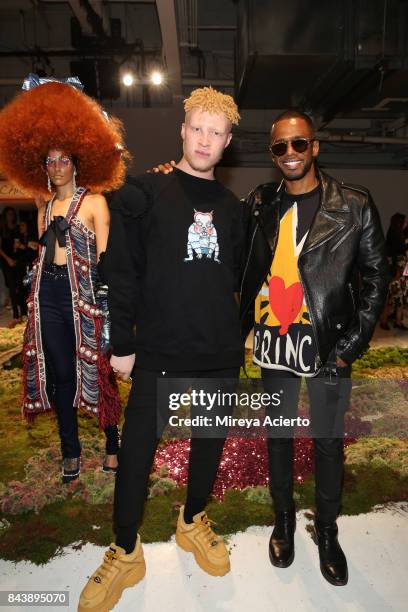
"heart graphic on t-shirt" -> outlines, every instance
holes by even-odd
[[[287,333],[289,325],[294,322],[301,309],[303,302],[303,292],[301,282],[296,282],[286,288],[284,281],[281,277],[273,276],[269,282],[269,301],[272,312],[278,320],[281,326],[278,334],[283,335]]]

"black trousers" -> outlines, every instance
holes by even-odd
[[[156,449],[164,427],[171,413],[169,409],[169,392],[184,393],[190,386],[194,389],[204,389],[208,392],[235,390],[239,375],[239,368],[209,371],[167,372],[146,370],[135,367],[133,373],[133,383],[126,409],[120,450],[118,456],[119,464],[116,480],[114,499],[114,524],[117,544],[127,550],[134,544],[142,519],[144,506],[147,494],[148,483]],[[208,431],[192,432],[189,460],[188,495],[194,498],[206,499],[212,491],[228,429],[220,426],[215,432]],[[218,414],[232,414],[232,407],[217,406]],[[200,407],[196,410],[192,410],[192,416],[207,412]],[[165,385],[165,393],[157,392],[161,380]],[[188,378],[188,383],[178,380]],[[173,382],[169,379],[178,379]]]
[[[42,340],[47,368],[52,372],[54,398],[61,442],[61,450],[63,458],[72,458],[79,457],[81,453],[81,448],[78,435],[77,409],[73,405],[76,389],[76,371],[75,367],[76,357],[75,331],[73,317],[72,298],[67,267],[52,264],[43,270],[40,285],[39,300]],[[112,426],[105,429],[107,454],[117,454],[119,446],[119,434],[116,426]]]
[[[315,453],[315,494],[316,514],[321,521],[327,523],[335,521],[340,511],[344,469],[343,445],[344,425],[344,415],[349,405],[351,389],[351,367],[337,368],[338,376],[330,379],[325,373],[312,378],[306,378],[310,407],[310,421]],[[269,484],[275,511],[287,511],[293,509],[293,428],[289,427],[270,433],[267,441],[269,468]],[[297,414],[298,401],[301,382],[301,378],[292,373],[276,370],[262,369],[263,386],[267,393],[280,393],[281,402],[279,406],[269,408],[269,413],[273,418],[282,415],[287,418],[295,418]]]
[[[9,266],[6,262],[3,262],[3,271],[6,285],[8,288],[9,294],[13,312],[13,318],[16,319],[27,314],[26,295],[22,281],[21,272],[17,265],[14,267]]]

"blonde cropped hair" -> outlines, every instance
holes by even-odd
[[[186,113],[195,108],[200,108],[201,111],[217,114],[224,114],[231,123],[237,125],[240,119],[238,108],[232,97],[230,95],[224,94],[214,89],[210,86],[196,89],[191,92],[190,97],[184,100],[184,108]]]

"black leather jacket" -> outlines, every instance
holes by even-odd
[[[318,170],[322,193],[321,202],[298,260],[299,273],[317,345],[317,368],[326,363],[333,350],[347,363],[351,363],[367,349],[387,294],[389,279],[389,268],[386,257],[385,243],[378,212],[368,191],[361,187],[339,183],[331,177]],[[269,183],[257,187],[244,202],[247,233],[246,242],[246,251],[241,288],[241,315],[243,335],[245,339],[254,324],[254,301],[270,269],[279,233],[279,208],[281,196],[284,191],[283,184]]]

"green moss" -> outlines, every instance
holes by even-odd
[[[398,474],[402,477],[408,477],[408,441],[392,438],[373,438],[364,438],[349,446],[345,451],[347,464],[351,470],[361,467],[365,469],[372,467],[376,469],[389,468]]]
[[[180,487],[169,491],[167,495],[156,496],[148,499],[145,508],[143,523],[140,531],[141,537],[144,542],[155,542],[168,541],[175,533],[179,507],[184,503],[185,495],[185,487]]]
[[[382,367],[393,366],[397,366],[408,367],[408,349],[399,347],[381,347],[383,348],[371,349],[365,353],[361,359],[357,360],[353,366],[354,370],[374,369]]]
[[[0,453],[0,481],[19,480],[24,478],[26,462],[40,449],[50,447],[60,449],[60,443],[56,420],[53,413],[38,415],[33,423],[29,424],[21,415],[21,397],[22,393],[20,376],[13,373],[0,371],[0,400],[2,412],[2,418],[0,422],[0,434],[2,441]],[[97,420],[81,412],[79,416],[79,429],[81,441],[87,438],[94,438],[103,444],[104,434],[100,432]],[[120,385],[120,393],[125,403],[129,390],[129,385],[124,383]],[[58,470],[60,468],[59,459],[57,461]]]
[[[4,482],[15,479],[20,479],[24,477],[24,467],[28,459],[37,449],[52,446],[59,447],[59,440],[55,420],[52,415],[40,415],[32,425],[27,425],[26,421],[21,418],[21,372],[17,369],[6,371],[0,371],[0,399],[2,411],[2,418],[0,422],[0,434],[3,440],[0,455],[0,481]],[[358,378],[369,367],[383,368],[389,365],[394,372],[400,366],[407,365],[408,355],[408,350],[391,347],[371,350],[360,360],[354,366],[354,377]],[[104,435],[99,432],[97,420],[81,413],[79,417],[80,436],[88,435],[95,436],[101,441]],[[399,427],[394,414],[390,415],[387,423],[382,423],[373,422],[373,431],[378,434],[391,433],[398,433]],[[246,351],[246,359],[248,372],[251,376],[260,378],[260,368],[251,365],[251,351]],[[0,329],[0,340],[6,334],[5,342],[14,345],[21,340],[22,329],[17,331],[11,330],[17,338],[11,342],[8,338],[9,330]],[[130,387],[129,383],[119,382],[119,389],[123,405],[125,406]],[[366,401],[366,413],[373,413],[377,403],[381,403],[380,395],[371,394],[373,403]],[[303,387],[301,401],[305,401],[304,395],[305,391]],[[354,389],[353,398],[357,394]],[[395,402],[399,399],[395,396]]]
[[[11,329],[4,327],[0,328],[0,354],[7,351],[18,347],[22,345],[23,341],[23,335],[25,327],[24,323],[17,325]]]
[[[342,511],[343,514],[351,515],[369,512],[375,505],[388,503],[394,501],[408,501],[408,479],[400,477],[392,470],[388,466],[372,467],[359,467],[346,471],[345,486],[345,494],[343,498]]]
[[[88,542],[107,547],[113,538],[111,518],[112,504],[90,505],[72,499],[48,505],[38,515],[32,512],[24,515],[4,517],[11,525],[0,533],[0,558],[16,561],[26,559],[38,564],[46,562],[64,547],[74,543],[80,547],[82,543]],[[395,501],[408,500],[408,480],[385,465],[346,465],[345,487],[342,514],[356,514],[369,512],[375,505]],[[207,507],[208,514],[216,523],[216,533],[227,535],[246,530],[250,525],[273,525],[274,517],[272,506],[266,503],[248,501],[248,490],[227,490],[223,503],[212,499]],[[185,498],[185,488],[175,488],[165,495],[154,497],[147,501],[141,535],[143,542],[155,542],[168,541],[175,533],[178,511]],[[304,483],[294,485],[297,509],[314,508],[314,479],[310,476]]]
[[[400,370],[408,367],[408,349],[397,347],[381,347],[383,348],[371,349],[360,359],[353,362],[353,368],[352,375],[355,379],[369,375],[374,375],[375,370],[381,369],[386,370],[388,375],[393,375],[389,371],[395,368],[397,372],[395,377],[400,378],[404,378],[404,372]],[[247,349],[245,353],[245,360],[246,370],[250,378],[260,378],[261,372],[259,367],[253,364],[252,359],[252,351]],[[245,373],[241,369],[241,376],[245,378]]]
[[[77,542],[90,542],[101,545],[106,545],[112,539],[111,518],[111,505],[87,506],[80,502],[70,500],[52,504],[45,507],[40,514],[30,513],[16,517],[8,517],[11,525],[0,539],[0,556],[4,559],[16,561],[29,560],[37,564],[45,563],[64,547]],[[93,525],[100,527],[100,529],[93,529]]]
[[[44,563],[66,546],[74,543],[79,547],[86,541],[107,547],[112,540],[112,506],[113,478],[98,472],[104,441],[96,420],[80,413],[79,420],[80,434],[86,451],[94,463],[94,469],[84,470],[80,480],[61,501],[56,501],[59,484],[45,506],[39,508],[38,513],[31,511],[16,515],[3,513],[0,533],[0,557],[16,561],[26,559],[38,563]],[[407,466],[408,462],[407,441],[385,438],[365,438],[348,448],[343,506],[344,514],[356,514],[369,511],[375,504],[408,500]],[[30,426],[20,416],[21,389],[20,370],[0,371],[0,399],[2,410],[0,429],[2,444],[0,451],[0,497],[12,481],[25,479],[27,466],[42,449],[51,455],[44,464],[43,474],[52,472],[56,479],[60,468],[59,439],[55,420],[52,415],[39,417]],[[207,508],[210,517],[217,522],[216,532],[228,535],[255,525],[272,525],[274,517],[267,487],[255,487],[244,491],[228,490],[222,503],[212,499]],[[174,533],[179,508],[185,497],[185,488],[176,487],[168,478],[167,470],[163,469],[155,476],[156,494],[147,501],[141,535],[144,542],[168,541]],[[387,409],[382,419],[372,421],[373,431],[398,433],[402,426],[406,401],[402,389],[395,385],[385,395],[383,383],[379,382],[378,389],[375,385],[356,389],[353,395],[353,411],[359,416],[369,416]],[[354,365],[354,378],[370,376],[402,378],[407,365],[408,349],[385,348],[372,350]],[[303,483],[295,483],[295,498],[298,509],[312,508],[314,504],[314,478],[309,476]],[[128,383],[120,383],[119,388],[122,401],[125,406],[130,387]],[[259,378],[260,370],[250,364],[251,356],[249,351],[246,357],[250,375]],[[17,330],[15,340],[8,335],[3,346],[9,346],[18,341],[22,331]],[[42,484],[41,464],[34,481]],[[306,402],[305,387],[301,386],[301,405]]]
[[[246,498],[249,502],[256,503],[266,504],[271,505],[272,501],[268,487],[264,486],[257,486],[253,487],[248,487],[244,489],[246,494]]]

